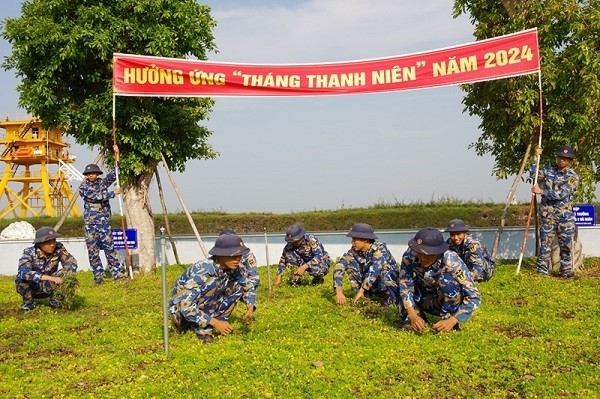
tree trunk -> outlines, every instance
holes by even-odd
[[[124,199],[126,206],[126,212],[127,224],[129,228],[137,228],[138,238],[138,247],[137,252],[139,256],[139,265],[140,271],[145,273],[154,271],[156,266],[154,225],[152,212],[148,196],[149,187],[154,173],[146,173],[139,176],[137,180],[133,183],[123,187]]]

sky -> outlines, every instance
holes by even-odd
[[[292,98],[219,98],[206,125],[213,133],[208,142],[221,154],[217,159],[189,161],[185,173],[175,173],[176,184],[189,211],[260,212],[280,213],[365,207],[380,204],[427,202],[448,198],[466,201],[489,201],[504,203],[514,178],[498,181],[492,176],[493,160],[490,156],[479,157],[468,145],[478,140],[480,120],[463,112],[463,92],[457,86],[380,94]],[[473,42],[473,27],[467,17],[452,18],[452,1],[342,0],[213,0],[201,2],[209,5],[218,24],[214,32],[219,52],[208,55],[211,61],[269,64],[337,62],[394,56],[443,48]],[[0,70],[0,116],[23,116],[25,111],[17,109],[18,95],[14,71]],[[160,173],[169,213],[183,210],[165,174]],[[77,155],[77,166],[80,170],[96,156],[94,151],[74,144],[71,152]],[[0,11],[0,19],[19,16],[20,6],[9,1]],[[530,187],[521,182],[516,192],[516,200],[528,202],[531,197]],[[154,212],[161,212],[156,187],[154,182],[150,193]],[[10,54],[10,45],[0,38],[0,58]]]

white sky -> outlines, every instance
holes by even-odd
[[[221,155],[215,160],[189,162],[185,173],[175,176],[188,210],[239,212],[289,212],[369,206],[379,203],[430,201],[446,197],[464,200],[504,202],[513,180],[497,181],[492,176],[492,157],[479,157],[467,146],[477,139],[479,120],[462,113],[462,93],[457,86],[405,92],[351,96],[292,98],[219,98],[207,126],[214,132],[209,141]],[[467,18],[453,19],[451,15],[452,0],[413,1],[379,0],[375,2],[352,0],[212,0],[203,2],[212,6],[212,15],[219,22],[214,34],[220,53],[209,56],[212,60],[249,63],[310,63],[344,61],[408,54],[472,42],[472,26]],[[0,71],[0,116],[25,115],[17,107],[18,95],[13,71]],[[161,173],[170,212],[182,210],[165,175]],[[77,167],[81,169],[95,157],[94,152],[75,145],[72,150],[78,157]],[[0,10],[0,18],[19,15],[21,7],[8,2]],[[525,184],[520,184],[517,194],[518,201],[529,201],[531,193]],[[3,59],[11,51],[8,43],[0,40],[0,55]],[[151,193],[154,211],[161,212],[154,184]]]

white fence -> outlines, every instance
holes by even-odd
[[[268,233],[266,239],[264,234],[255,234],[241,235],[245,243],[255,255],[259,265],[267,265],[267,259],[266,255],[268,244],[269,264],[277,264],[285,243],[283,233]],[[30,240],[9,240],[0,242],[0,250],[2,254],[2,261],[0,265],[0,275],[15,275],[18,267],[18,261],[24,248],[32,245]],[[498,259],[517,259],[520,253],[524,228],[505,228],[502,233],[497,256]],[[417,231],[376,231],[380,241],[385,242],[395,258],[399,260],[406,249],[408,240],[414,236]],[[317,236],[333,259],[343,255],[350,247],[350,238],[346,237],[346,232],[315,232]],[[194,236],[179,236],[174,238],[180,260],[184,264],[193,263],[203,258],[202,252],[199,245]],[[600,257],[600,226],[579,227],[579,239],[582,243],[584,257]],[[90,270],[84,238],[61,238],[60,240],[78,261],[78,270]],[[482,240],[491,252],[496,233],[496,229],[473,229],[470,233]],[[533,256],[535,249],[535,233],[530,229],[525,252],[525,256]],[[169,240],[167,238],[166,259],[167,264],[174,264],[175,260]],[[201,237],[207,250],[213,246],[216,236]],[[160,237],[156,237],[156,254],[157,264],[161,263],[161,252]],[[118,251],[123,258],[124,251]],[[135,264],[135,251],[132,251],[134,255]]]

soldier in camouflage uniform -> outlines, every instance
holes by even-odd
[[[330,258],[323,246],[313,234],[307,234],[305,229],[298,225],[292,225],[287,229],[285,239],[287,243],[283,250],[277,269],[277,275],[274,281],[274,286],[279,286],[282,281],[282,275],[286,269],[294,269],[294,276],[300,278],[306,272],[313,277],[312,284],[316,285],[324,283],[324,277],[328,272],[330,265]]]
[[[556,164],[539,169],[538,181],[532,186],[532,193],[541,195],[540,215],[541,219],[540,232],[540,251],[537,260],[537,272],[543,275],[548,275],[551,263],[551,255],[553,240],[557,238],[560,251],[560,276],[567,278],[575,277],[572,262],[572,249],[575,231],[575,216],[572,210],[572,205],[574,193],[578,186],[580,179],[578,175],[570,166],[575,156],[574,148],[567,146],[563,146],[556,151]],[[541,155],[543,148],[536,148],[536,155]],[[535,173],[535,162],[531,168],[531,176]]]
[[[414,238],[410,240],[399,269],[391,270],[386,277],[386,283],[390,289],[396,290],[400,299],[400,313],[404,322],[409,322],[411,327],[414,331],[421,332],[426,329],[427,319],[424,312],[440,316],[441,320],[432,325],[437,332],[446,332],[454,329],[458,329],[459,323],[465,323],[472,315],[481,302],[481,296],[471,277],[471,272],[455,252],[448,250],[448,246],[439,230],[432,228],[425,228],[418,231]]]
[[[353,291],[357,292],[353,300],[353,304],[365,296],[375,296],[381,299],[384,306],[390,305],[394,300],[384,282],[384,277],[392,267],[397,267],[397,263],[385,244],[377,240],[377,236],[371,225],[364,223],[355,223],[346,236],[352,238],[352,248],[340,258],[334,268],[333,277],[333,284],[338,304],[346,304],[347,300],[343,292],[343,275],[348,274],[351,287]]]
[[[491,279],[496,267],[495,263],[484,244],[481,241],[469,234],[469,229],[466,227],[465,222],[459,219],[455,219],[450,221],[445,231],[451,235],[447,241],[450,250],[456,252],[472,273],[472,277],[475,282],[487,281]]]
[[[199,339],[205,343],[211,342],[215,331],[226,336],[234,331],[228,320],[236,305],[243,295],[254,288],[254,282],[241,273],[239,266],[242,256],[249,251],[237,234],[223,234],[218,237],[213,248],[209,252],[213,257],[192,265],[181,275],[174,285],[169,303],[169,311],[173,325],[181,332],[192,328]]]
[[[246,304],[247,308],[246,312],[243,318],[246,323],[251,323],[254,319],[254,314],[256,307],[257,288],[260,283],[260,278],[258,273],[256,257],[250,250],[242,255],[238,269],[240,273],[252,283],[252,288],[247,291],[245,291],[242,297],[242,301]],[[237,234],[235,230],[230,229],[226,229],[221,231],[220,235],[227,234]]]
[[[49,305],[54,309],[59,308],[63,305],[54,297],[56,285],[62,284],[64,275],[69,272],[77,272],[77,261],[66,249],[62,243],[55,241],[60,236],[53,228],[45,226],[38,229],[33,242],[34,246],[25,249],[19,261],[18,272],[15,280],[16,290],[22,297],[21,311],[33,310],[35,306],[34,299],[51,297]],[[61,263],[61,270],[57,268]]]
[[[98,177],[103,173],[96,164],[88,164],[83,173],[85,177],[79,188],[79,193],[84,202],[84,224],[85,238],[90,265],[93,271],[95,284],[102,284],[104,277],[104,269],[100,256],[100,250],[103,250],[107,260],[109,270],[114,280],[127,278],[123,273],[114,247],[110,222],[111,213],[110,200],[120,193],[120,188],[116,187],[113,191],[109,191],[109,187],[115,182],[116,178],[115,170],[110,170],[104,178]],[[115,146],[115,156],[118,160],[118,147]]]

